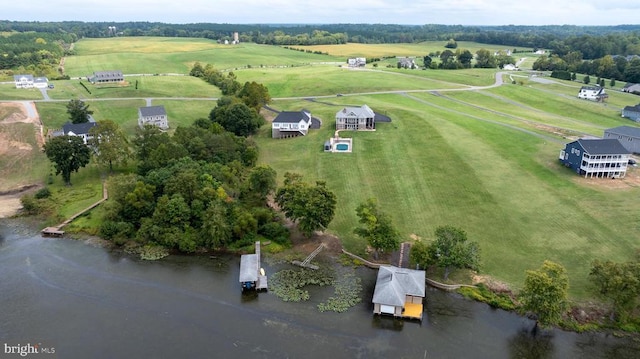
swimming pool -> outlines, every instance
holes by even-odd
[[[349,149],[349,145],[345,143],[339,143],[338,145],[337,143],[335,147],[337,151],[348,151]]]

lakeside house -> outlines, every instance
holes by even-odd
[[[168,121],[168,117],[165,108],[161,105],[156,106],[152,106],[140,107],[138,110],[138,126],[142,128],[146,125],[151,125],[156,126],[164,130],[169,129]]]
[[[389,265],[383,265],[379,268],[372,301],[374,305],[373,313],[380,315],[384,314],[403,318],[422,319],[423,307],[423,300],[425,296],[426,276],[425,271],[402,268]]]
[[[631,120],[636,122],[640,122],[640,104],[633,106],[625,106],[622,111],[621,114],[622,118],[627,118]]]
[[[368,105],[364,105],[360,107],[345,107],[336,113],[336,130],[375,130],[375,113]]]
[[[621,178],[625,177],[630,153],[621,143],[618,139],[610,138],[603,139],[580,139],[567,144],[563,150],[561,150],[559,157],[560,162],[586,178],[598,177],[603,178]]]
[[[116,70],[112,70],[110,71],[98,71],[94,72],[92,76],[88,76],[88,80],[93,84],[108,83],[113,83],[124,82],[124,76],[122,71]]]
[[[578,98],[583,99],[600,102],[604,102],[604,101],[608,96],[605,91],[603,87],[597,86],[582,86],[578,94]]]
[[[624,126],[618,126],[618,127],[607,129],[604,132],[603,138],[612,139],[617,139],[626,150],[632,153],[640,153],[640,127]]]
[[[33,75],[27,74],[20,74],[18,75],[14,75],[14,83],[16,88],[33,88],[34,86],[34,79]]]
[[[312,123],[312,117],[310,112],[306,110],[299,111],[281,111],[272,122],[272,138],[287,138],[307,135],[308,131],[311,127]]]

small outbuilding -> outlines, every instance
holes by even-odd
[[[402,268],[389,265],[384,265],[379,268],[372,301],[374,305],[373,314],[386,315],[390,315],[397,317],[416,319],[422,320],[423,308],[423,300],[425,296],[426,278],[425,271]]]
[[[260,241],[255,241],[255,254],[245,254],[241,256],[240,266],[239,281],[243,291],[255,289],[255,290],[268,289],[267,278],[264,273],[264,269],[261,268],[261,264]]]

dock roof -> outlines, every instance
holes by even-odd
[[[256,282],[258,279],[258,269],[259,254],[246,254],[241,256],[240,269],[239,281],[242,283],[247,282]]]

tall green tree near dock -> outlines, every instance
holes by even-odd
[[[527,270],[523,289],[520,293],[520,299],[525,310],[536,314],[536,326],[540,323],[544,325],[550,325],[558,323],[566,309],[569,283],[565,268],[561,265],[550,261],[544,261],[543,265],[537,270]]]

